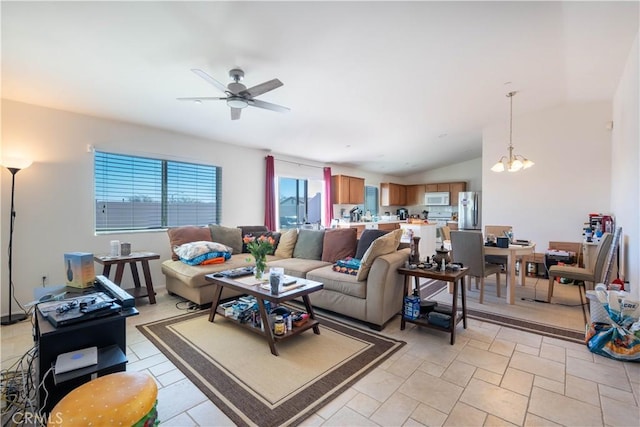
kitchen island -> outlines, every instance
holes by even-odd
[[[339,221],[337,225],[338,228],[356,228],[357,232],[357,238],[359,239],[362,233],[366,229],[371,229],[384,230],[391,231],[400,228],[400,224],[407,223],[403,220],[385,220],[383,221],[369,221],[353,222]]]
[[[403,232],[401,239],[401,243],[410,243],[410,231],[413,231],[413,236],[420,237],[419,243],[418,245],[420,258],[425,259],[436,254],[437,233],[436,232],[438,225],[434,223],[405,223],[400,224],[400,228],[402,228]]]

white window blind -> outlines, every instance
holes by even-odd
[[[184,225],[205,225],[211,223],[219,223],[220,213],[220,182],[221,168],[214,166],[172,161],[96,151],[94,160],[96,232],[143,230],[154,229]]]

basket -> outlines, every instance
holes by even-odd
[[[594,291],[587,291],[586,294],[589,299],[590,305],[590,323],[612,323],[612,320],[607,310],[604,306],[604,304],[600,302],[597,296]]]

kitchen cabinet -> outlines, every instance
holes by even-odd
[[[406,185],[406,205],[410,206],[415,205],[424,205],[425,187],[426,187],[423,183],[418,185]]]
[[[388,231],[392,231],[400,228],[400,223],[396,222],[389,223],[379,222],[377,224],[377,229],[379,230]]]
[[[461,192],[465,192],[466,190],[466,182],[454,182],[449,184],[450,190],[450,205],[453,206],[457,206],[458,204],[458,194]]]
[[[360,178],[343,175],[334,175],[332,178],[332,184],[333,204],[363,204],[365,191],[364,188],[364,179]]]
[[[380,183],[380,198],[382,206],[404,206],[406,203],[406,187],[405,185],[390,183]]]
[[[366,227],[366,225],[364,224],[360,224],[356,225],[351,225],[350,228],[355,228],[356,230],[356,238],[359,239],[360,239],[361,236]]]
[[[450,192],[450,206],[458,206],[458,194],[461,192],[467,191],[466,186],[466,182],[450,182],[446,183],[439,183],[425,184],[425,192]],[[425,202],[421,202],[422,205]]]

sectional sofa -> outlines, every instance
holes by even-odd
[[[162,263],[162,271],[166,278],[167,291],[185,298],[199,305],[212,303],[215,286],[204,277],[209,274],[229,269],[253,265],[253,260],[243,247],[242,238],[246,235],[270,235],[276,240],[277,245],[273,254],[267,256],[267,267],[282,267],[287,275],[318,281],[324,284],[324,289],[310,295],[312,306],[327,310],[365,322],[372,328],[380,330],[401,308],[403,293],[403,277],[396,271],[409,257],[409,248],[399,249],[401,230],[386,232],[368,229],[357,241],[355,228],[317,230],[287,230],[280,233],[271,233],[261,226],[241,227],[226,227],[212,224],[207,227],[186,226],[169,229],[168,234],[174,257]],[[216,242],[231,248],[231,256],[222,263],[205,265],[190,265],[176,255],[176,249],[189,242]],[[341,261],[350,257],[361,259],[361,267],[356,271],[347,272],[335,266]],[[238,296],[225,288],[223,298]]]

